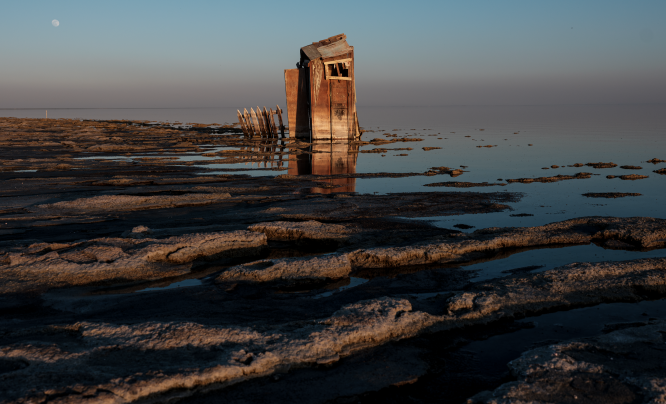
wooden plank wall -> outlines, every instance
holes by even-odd
[[[312,140],[352,140],[359,137],[357,129],[354,54],[353,50],[348,53],[329,58],[325,58],[320,61],[323,70],[323,63],[343,59],[351,59],[349,71],[350,80],[325,79],[325,72],[321,74],[319,92],[317,95],[314,83],[310,89],[311,97],[313,101],[311,114],[312,118]],[[317,61],[311,61],[310,66],[310,78],[312,84],[320,77],[316,74]],[[339,103],[347,104],[341,107]]]
[[[285,83],[287,103],[288,123],[290,137],[310,140],[310,118],[308,102],[309,102],[308,85],[308,73],[306,69],[287,69],[285,72]]]
[[[311,118],[312,120],[312,140],[327,140],[331,139],[330,113],[330,95],[329,80],[326,79],[323,62],[319,60],[309,62],[310,80]]]

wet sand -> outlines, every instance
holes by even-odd
[[[275,402],[408,402],[465,402],[559,401],[572,385],[543,390],[544,380],[612,380],[586,389],[587,402],[607,402],[608,384],[627,397],[659,397],[662,375],[649,366],[634,366],[631,381],[610,366],[594,372],[579,363],[604,363],[634,342],[642,355],[660,360],[661,321],[627,317],[627,324],[580,342],[554,335],[535,346],[505,345],[500,349],[517,349],[530,359],[534,348],[546,352],[540,361],[524,360],[483,370],[473,362],[485,356],[464,350],[474,341],[486,341],[530,327],[522,319],[613,303],[660,302],[666,295],[666,261],[660,257],[601,262],[577,262],[544,271],[542,264],[514,268],[493,279],[478,281],[465,265],[488,263],[529,250],[587,245],[635,253],[657,252],[666,247],[666,220],[640,217],[583,217],[535,227],[478,228],[472,232],[437,227],[417,218],[510,211],[522,194],[513,192],[431,192],[378,195],[358,194],[334,182],[369,177],[444,176],[430,186],[474,187],[506,184],[444,181],[465,171],[438,166],[421,173],[372,173],[338,172],[291,174],[300,157],[322,153],[305,142],[289,139],[246,139],[235,127],[196,125],[181,127],[125,121],[90,121],[0,118],[0,277],[0,387],[1,402],[211,402],[228,401],[263,402],[269,393]],[[221,174],[210,165],[261,161],[278,156],[285,164]],[[549,182],[590,178],[589,172],[506,182]],[[559,351],[576,361],[576,374],[552,361]],[[376,145],[423,140],[392,137],[359,143]],[[607,340],[618,332],[631,333],[634,339],[619,345]],[[615,163],[588,163],[593,168],[606,168]],[[202,155],[207,159],[182,160],[185,155]],[[550,365],[552,378],[537,370]]]

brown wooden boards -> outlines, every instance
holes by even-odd
[[[308,87],[308,69],[287,69],[285,72],[285,82],[287,102],[289,136],[297,138],[310,139],[310,121],[308,101],[309,100]],[[281,110],[279,116],[281,119]]]
[[[253,127],[255,134],[261,134],[261,129],[259,121],[257,115],[253,109],[251,107],[250,114],[252,119],[253,125]]]
[[[298,69],[285,69],[285,80],[290,137],[312,140],[348,140],[360,137],[356,112],[356,99],[354,65],[354,48],[347,43],[345,34],[340,34],[301,48],[301,60],[297,63]],[[274,121],[268,124],[270,133],[278,132]],[[281,118],[280,110],[277,118]]]
[[[253,126],[251,117],[247,109],[244,109],[244,115],[245,121],[251,137],[255,135],[256,133]]]
[[[244,119],[241,114],[239,110],[237,110],[237,116],[239,120],[239,123],[244,134],[244,135],[249,136],[249,132],[247,129],[245,125]]]
[[[341,40],[330,44],[318,47],[317,50],[321,55],[321,56],[325,58],[332,57],[347,53],[352,49],[345,40]]]
[[[310,89],[312,130],[312,140],[331,139],[329,82],[330,84],[331,80],[326,80],[324,72],[324,65],[320,60],[310,61]]]
[[[285,128],[283,122],[282,115],[282,111],[279,106],[280,105],[276,105],[276,112],[278,116],[280,128],[281,136],[284,137],[284,132]]]
[[[348,102],[348,89],[349,83],[345,81],[334,80],[330,80],[330,112],[331,136],[333,140],[347,140],[349,137],[349,125]]]

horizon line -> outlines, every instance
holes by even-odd
[[[608,106],[631,105],[666,105],[666,101],[662,102],[630,103],[567,103],[545,104],[455,104],[433,105],[358,105],[358,107],[390,107],[411,108],[434,107],[482,107],[495,106],[499,107],[514,106]],[[32,107],[23,108],[19,107],[0,107],[0,110],[46,110],[50,109],[55,110],[118,110],[122,109],[143,110],[172,109],[207,109],[230,108],[237,109],[240,107],[220,106],[206,106],[202,107],[40,107],[42,108]]]

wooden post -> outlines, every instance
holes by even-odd
[[[237,110],[237,114],[241,128],[245,136],[246,135],[247,137],[248,133],[248,132],[245,125],[244,120],[239,110]]]
[[[263,120],[260,108],[258,106],[256,112],[256,113],[258,120],[261,133],[261,136],[264,137],[265,135],[265,129]]]
[[[282,111],[279,106],[280,105],[276,105],[276,111],[278,116],[280,127],[281,135],[283,139],[284,137],[284,131],[285,129],[282,118]]]
[[[261,110],[259,106],[257,106],[257,113],[259,117],[262,127],[262,129],[264,136],[268,137],[270,134],[266,120],[262,110]]]
[[[264,123],[266,129],[267,137],[272,137],[272,129],[268,120],[268,119],[265,107],[264,107],[262,111],[261,110]]]
[[[273,120],[272,109],[269,114],[269,112],[266,108],[264,105],[263,110],[264,114],[267,120],[270,133],[271,137],[275,137],[276,133]]]
[[[245,107],[244,111],[244,115],[245,121],[249,131],[250,135],[250,137],[253,137],[255,133],[254,129],[253,128],[251,117],[249,113]]]
[[[252,118],[254,129],[256,134],[261,135],[261,129],[259,121],[257,115],[253,109],[251,107],[250,113]]]
[[[269,111],[270,121],[272,125],[274,134],[274,137],[278,137],[277,127],[275,123],[275,117],[274,119],[275,111],[271,108]]]

